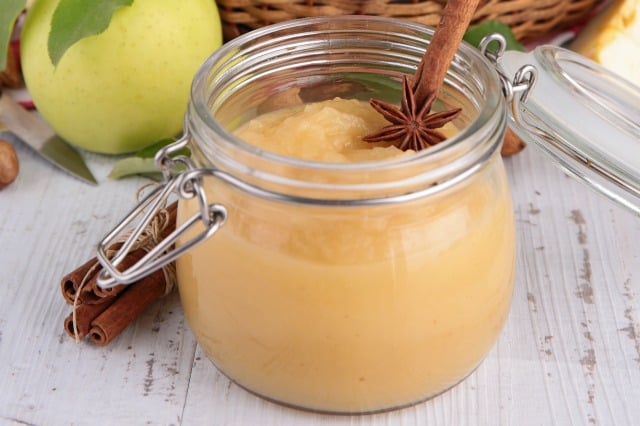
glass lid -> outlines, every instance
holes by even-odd
[[[640,216],[640,88],[580,55],[571,51],[553,46],[541,46],[530,52],[505,51],[499,62],[501,72],[509,76],[516,74],[523,66],[532,65],[537,70],[532,87],[526,93],[526,99],[513,101],[510,117],[510,126],[524,141],[538,145],[568,172]]]

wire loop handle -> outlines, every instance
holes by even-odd
[[[506,75],[502,71],[499,66],[499,62],[506,50],[506,39],[500,33],[493,33],[483,38],[480,43],[479,47],[482,55],[486,57],[494,66],[497,73],[500,79],[505,100],[512,103],[512,111],[519,102],[526,102],[530,92],[534,87],[537,76],[537,70],[532,64],[525,65],[518,70],[512,80]],[[519,93],[521,96],[514,96]],[[496,46],[494,49],[490,48]]]
[[[108,288],[121,284],[131,284],[172,262],[184,253],[212,236],[226,222],[227,212],[224,206],[215,203],[209,204],[201,182],[206,171],[195,167],[189,158],[184,156],[171,157],[171,154],[185,147],[189,141],[186,134],[181,139],[159,151],[154,161],[163,174],[165,181],[146,196],[98,245],[97,258],[103,268],[97,279],[98,286]],[[192,216],[142,257],[139,261],[124,271],[119,271],[117,267],[131,251],[138,238],[160,210],[165,207],[169,198],[175,192],[183,199],[198,198],[200,211]],[[199,222],[202,223],[203,230],[186,241],[181,243],[179,247],[174,247],[178,238]],[[122,242],[121,246],[112,258],[108,257],[107,250],[118,242]],[[176,173],[177,165],[184,165],[188,170]]]
[[[521,104],[526,102],[530,94],[536,83],[538,70],[535,66],[528,64],[521,66],[516,72],[512,80],[504,73],[499,65],[499,63],[506,50],[506,39],[500,33],[493,33],[483,38],[480,43],[479,47],[482,55],[486,57],[494,66],[502,85],[504,99],[509,103],[512,119],[520,126],[527,131],[547,140],[550,136],[536,125],[531,123],[524,118],[521,112],[522,109]],[[491,49],[492,45],[496,48]]]

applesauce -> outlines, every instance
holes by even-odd
[[[201,347],[221,372],[249,391],[287,405],[325,412],[354,413],[374,412],[404,406],[432,397],[461,381],[476,368],[495,343],[509,312],[514,278],[515,236],[509,189],[499,150],[505,127],[505,113],[496,78],[487,62],[470,47],[461,46],[436,107],[462,106],[464,114],[452,124],[458,129],[447,141],[421,152],[403,152],[387,144],[367,144],[360,139],[385,124],[365,101],[372,96],[392,101],[399,92],[400,76],[415,68],[432,31],[417,24],[389,19],[346,17],[309,19],[267,27],[229,42],[203,65],[194,82],[187,120],[193,162],[210,173],[198,183],[205,196],[180,201],[178,222],[202,211],[203,199],[223,205],[228,216],[214,236],[177,259],[179,290],[187,321]],[[191,230],[177,245],[189,239],[197,230]],[[348,50],[348,64],[342,60]]]

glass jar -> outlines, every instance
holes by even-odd
[[[388,160],[349,164],[315,162],[276,155],[237,139],[232,132],[251,118],[274,109],[337,97],[399,101],[401,75],[413,74],[433,33],[429,28],[405,21],[370,17],[308,18],[265,27],[227,43],[207,60],[195,77],[186,122],[192,159],[199,169],[214,171],[201,182],[206,199],[224,205],[227,219],[214,236],[177,259],[179,290],[187,320],[200,345],[220,371],[245,389],[283,404],[324,412],[351,413],[373,412],[409,405],[429,398],[460,382],[477,367],[496,341],[509,312],[514,276],[515,243],[513,214],[507,180],[500,153],[507,120],[500,82],[491,63],[469,46],[461,44],[439,97],[440,107],[462,107],[463,113],[454,123],[461,131],[443,143],[418,153]],[[203,197],[179,201],[178,223],[199,212]],[[200,232],[193,227],[178,242],[179,246]]]

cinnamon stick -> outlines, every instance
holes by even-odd
[[[391,142],[402,151],[410,150],[419,151],[439,143],[447,139],[446,135],[437,129],[458,117],[462,110],[457,108],[431,113],[431,109],[443,83],[449,67],[478,4],[478,0],[449,0],[444,7],[440,21],[411,81],[407,75],[403,76],[402,85],[402,99],[399,107],[377,99],[370,99],[371,106],[385,118],[390,124],[375,132],[365,136],[363,140],[369,142],[377,142],[386,141]]]
[[[61,281],[61,290],[63,297],[68,304],[73,304],[79,287],[86,275],[89,274],[92,268],[96,269],[100,266],[95,257],[88,260],[83,264],[63,277]],[[95,270],[91,275],[91,277],[96,276]],[[85,300],[80,300],[81,303],[86,302]]]
[[[158,270],[136,283],[131,285],[117,297],[111,306],[100,314],[91,322],[91,326],[88,333],[90,342],[103,347],[109,343],[118,335],[146,308],[154,301],[165,293],[165,280],[163,270]]]
[[[76,292],[78,298],[77,303],[86,304],[91,304],[102,303],[105,298],[115,297],[127,287],[121,284],[108,288],[102,288],[98,285],[97,281],[99,274],[103,269],[95,257],[86,263],[92,263],[94,269],[91,273],[90,277],[78,293],[77,285],[82,282],[82,278],[74,279],[74,290],[66,292],[63,296],[68,302],[71,295],[73,295],[70,303],[74,303]],[[143,249],[137,249],[128,254],[116,268],[118,270],[122,272],[138,262],[147,252]],[[73,274],[73,278],[77,278],[79,274]],[[70,278],[62,282],[67,282],[72,281]]]
[[[115,302],[116,298],[111,298],[103,303],[93,304],[85,304],[77,306],[75,313],[75,319],[73,311],[66,317],[64,323],[64,329],[70,337],[80,339],[84,338],[90,332],[92,321],[101,314]]]
[[[69,304],[78,303],[101,303],[103,298],[108,297],[114,297],[125,289],[126,285],[119,285],[109,288],[101,288],[97,283],[97,278],[102,269],[95,257],[90,259],[73,271],[64,276],[61,281],[61,289],[63,297]],[[175,230],[175,226],[177,213],[177,201],[167,206],[168,219],[166,227],[162,228],[159,234],[160,239],[166,238],[169,234]],[[146,250],[140,248],[129,253],[117,267],[118,271],[123,271],[133,265],[146,254]],[[121,247],[122,243],[116,243],[108,249],[115,252]],[[84,286],[80,289],[80,285],[89,272],[91,274],[86,279]],[[76,292],[80,291],[76,302]]]
[[[159,270],[130,285],[118,285],[106,290],[98,286],[97,279],[103,269],[96,256],[63,277],[60,286],[64,300],[73,305],[74,311],[64,319],[64,328],[68,335],[79,340],[87,336],[92,343],[104,346],[110,342],[154,300],[167,293],[167,276],[164,270]],[[157,217],[149,232],[153,232],[158,240],[162,240],[175,230],[177,210],[177,203],[173,203],[166,208],[168,216],[163,216],[163,220]],[[148,249],[142,246],[127,254],[117,268],[121,271],[135,264],[146,254]],[[119,242],[111,246],[108,250],[114,252],[120,248],[123,243]]]
[[[417,105],[424,105],[433,94],[438,92],[444,81],[450,64],[454,57],[477,7],[480,0],[448,0],[445,5],[438,25],[413,77],[413,91]]]

